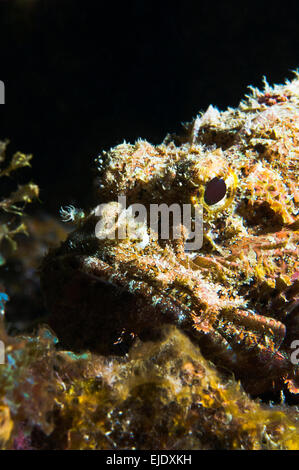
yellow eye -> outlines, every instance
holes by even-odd
[[[211,179],[207,181],[205,185],[200,185],[197,190],[195,194],[191,197],[192,204],[197,205],[202,204],[210,214],[225,210],[233,202],[236,190],[238,184],[238,180],[236,175],[232,170],[227,171],[225,179],[219,176],[215,176]]]

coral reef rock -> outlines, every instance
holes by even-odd
[[[0,338],[5,340],[7,350],[6,365],[0,365],[0,446],[5,449],[141,449],[299,449],[299,421],[295,408],[284,405],[270,406],[251,399],[233,377],[229,379],[223,377],[213,364],[204,359],[198,346],[194,345],[187,336],[174,326],[163,326],[159,340],[144,342],[136,341],[125,358],[118,356],[113,357],[99,356],[89,353],[77,355],[69,351],[58,351],[57,340],[48,328],[41,327],[35,336],[9,338],[1,327]]]

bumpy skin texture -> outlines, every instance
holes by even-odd
[[[97,239],[94,228],[99,220],[95,208],[81,220],[78,227],[58,249],[49,253],[42,266],[41,278],[47,304],[51,313],[49,322],[67,348],[90,349],[104,354],[125,352],[136,335],[142,338],[153,336],[162,324],[171,323],[180,327],[199,345],[204,355],[222,369],[234,374],[252,395],[284,390],[298,398],[299,386],[298,366],[291,361],[293,340],[299,339],[298,303],[299,283],[298,245],[299,237],[298,205],[299,81],[297,75],[294,81],[271,88],[265,83],[264,91],[255,90],[236,108],[221,112],[211,107],[187,126],[185,136],[168,136],[163,144],[155,147],[144,141],[139,141],[134,145],[122,144],[98,157],[96,161],[100,174],[97,180],[97,204],[108,203],[104,217],[109,218],[115,213],[117,196],[126,195],[128,204],[141,203],[147,206],[151,203],[202,205],[204,242],[201,249],[193,253],[184,251],[185,231],[179,240],[157,240],[150,228],[145,225],[141,228],[141,240],[123,239]],[[226,194],[220,201],[210,204],[206,188],[215,177],[226,183]]]

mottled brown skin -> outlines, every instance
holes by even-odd
[[[165,323],[176,324],[198,343],[206,357],[212,360],[225,372],[233,372],[247,390],[255,395],[271,390],[281,389],[285,380],[293,378],[295,371],[286,352],[280,350],[286,331],[285,324],[271,317],[260,315],[233,305],[225,294],[215,309],[194,293],[192,299],[192,287],[188,285],[187,281],[200,282],[192,268],[185,270],[183,258],[175,264],[173,259],[166,259],[164,269],[175,271],[175,278],[167,281],[176,291],[167,293],[167,285],[161,286],[149,276],[149,269],[153,263],[151,256],[136,259],[122,257],[119,261],[119,253],[103,249],[101,260],[97,246],[96,256],[88,256],[94,254],[96,241],[92,230],[96,221],[91,218],[84,227],[72,234],[64,245],[45,259],[42,274],[42,283],[49,309],[52,313],[49,319],[50,324],[61,340],[62,346],[79,351],[87,349],[103,354],[125,354],[136,335],[144,339],[154,338],[161,325]],[[186,305],[178,290],[191,297],[191,306]],[[133,290],[129,289],[129,283],[135,279],[141,286]],[[154,306],[153,297],[160,299]],[[80,240],[84,232],[84,243]],[[181,286],[186,282],[186,287]],[[204,292],[203,285],[200,289]]]
[[[211,360],[223,371],[240,379],[246,390],[254,395],[289,390],[295,401],[299,390],[298,367],[290,362],[292,340],[299,339],[298,304],[299,285],[298,246],[299,242],[298,225],[298,130],[294,124],[298,122],[298,86],[276,88],[271,95],[275,100],[269,100],[269,92],[259,95],[253,110],[250,101],[240,106],[240,110],[209,116],[194,124],[190,141],[182,139],[176,146],[172,141],[156,148],[145,142],[138,142],[134,147],[124,144],[112,150],[101,165],[101,186],[97,203],[115,201],[118,195],[125,194],[129,202],[155,203],[204,204],[204,245],[198,253],[184,253],[184,230],[180,240],[154,240],[149,229],[149,243],[141,247],[133,240],[98,240],[95,235],[95,225],[98,220],[93,210],[62,245],[45,258],[41,272],[41,280],[50,314],[49,321],[64,347],[79,350],[88,349],[103,354],[124,354],[135,337],[154,338],[163,323],[176,324],[199,344],[204,355]],[[209,205],[204,190],[213,178],[222,179],[227,187],[226,196],[218,203]],[[218,148],[210,148],[211,138]]]

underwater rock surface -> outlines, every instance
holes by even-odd
[[[0,419],[0,440],[2,448],[11,449],[199,449],[299,449],[299,428],[298,413],[293,406],[268,406],[251,399],[234,379],[224,379],[214,366],[203,358],[199,349],[184,334],[174,327],[164,326],[160,341],[142,343],[138,340],[125,358],[99,356],[88,353],[80,355],[56,349],[57,338],[46,328],[41,328],[35,337],[20,337],[16,340],[8,339],[1,329],[0,337],[5,339],[8,346],[7,365],[1,366],[0,385],[1,396]]]

